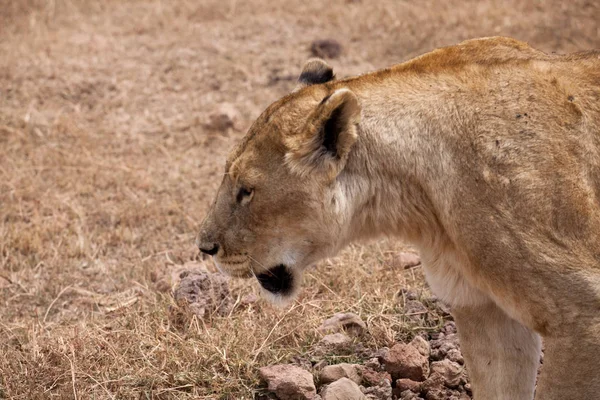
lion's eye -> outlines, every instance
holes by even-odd
[[[236,199],[238,203],[246,202],[250,200],[252,198],[254,191],[253,189],[248,189],[243,187],[242,186],[238,192]]]

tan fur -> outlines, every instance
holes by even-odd
[[[600,398],[600,51],[561,56],[547,55],[509,38],[485,38],[440,49],[394,67],[358,77],[302,87],[270,106],[258,119],[239,148],[232,153],[215,204],[203,224],[198,245],[213,242],[221,245],[216,259],[223,269],[235,275],[261,274],[278,264],[287,265],[297,277],[308,264],[333,254],[352,241],[383,235],[395,235],[420,247],[427,279],[434,293],[452,305],[476,399],[531,400],[540,348],[536,332],[544,337],[546,353],[535,399],[546,400]],[[319,148],[320,128],[333,108],[344,105],[337,158]],[[254,188],[252,200],[242,205],[235,201],[240,185]]]

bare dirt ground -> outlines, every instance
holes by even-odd
[[[256,281],[231,281],[232,308],[227,315],[210,315],[202,319],[178,311],[166,279],[175,267],[198,258],[193,238],[219,183],[226,154],[263,108],[291,89],[313,40],[332,38],[342,44],[342,55],[330,61],[340,78],[395,64],[436,47],[479,36],[506,35],[521,39],[546,52],[568,52],[600,47],[600,3],[594,0],[502,1],[343,1],[190,0],[172,1],[0,0],[0,398],[23,399],[159,399],[186,398],[251,399],[261,392],[257,369],[266,365],[307,357],[313,344],[321,338],[316,328],[334,312],[356,312],[370,329],[360,344],[374,350],[411,338],[418,331],[440,329],[444,318],[434,312],[416,322],[403,315],[401,288],[414,288],[424,300],[428,297],[419,267],[407,270],[394,267],[394,255],[405,246],[390,240],[348,248],[339,258],[323,262],[307,276],[302,294],[293,306],[280,310],[260,300],[249,305],[244,296],[259,293]],[[235,123],[218,124],[214,113],[226,106]],[[354,353],[333,357],[330,362],[353,361]]]

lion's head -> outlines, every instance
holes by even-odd
[[[306,63],[299,78],[299,85],[294,92],[269,106],[255,122],[243,140],[229,156],[226,164],[224,177],[214,202],[200,229],[197,244],[201,251],[214,257],[216,264],[225,272],[234,276],[247,277],[255,276],[265,290],[284,299],[293,296],[299,285],[302,272],[307,266],[322,258],[332,255],[347,243],[348,215],[345,189],[338,182],[357,136],[361,110],[357,97],[349,89],[333,87],[333,71],[324,61],[315,59]]]

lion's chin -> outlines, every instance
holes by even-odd
[[[281,264],[261,273],[256,276],[261,286],[268,292],[276,296],[285,298],[293,296],[297,285],[296,278],[292,271],[286,266]]]

